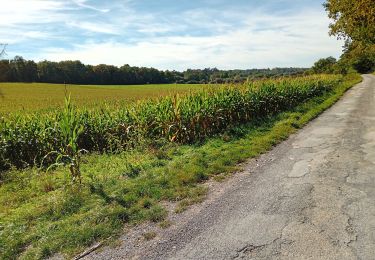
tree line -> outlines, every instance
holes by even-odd
[[[347,70],[352,68],[361,73],[366,73],[375,71],[375,0],[327,0],[324,5],[329,17],[332,21],[330,25],[330,35],[336,36],[339,39],[345,40],[345,44],[343,49],[343,53],[338,61],[333,60],[332,57],[320,60],[314,66],[317,71],[321,71],[322,70],[344,72]]]
[[[10,60],[0,60],[0,82],[33,82],[56,83],[78,84],[121,85],[139,84],[186,83],[192,84],[197,83],[219,83],[242,82],[252,78],[273,77],[302,74],[307,70],[304,68],[284,68],[262,69],[236,70],[220,70],[215,68],[197,69],[189,69],[183,72],[175,71],[162,71],[154,68],[136,67],[128,65],[124,65],[120,67],[102,64],[94,66],[90,65],[86,65],[79,61],[65,61],[57,62],[47,61],[35,62],[31,60],[26,60],[18,55]]]

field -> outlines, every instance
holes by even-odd
[[[180,93],[180,94],[192,92],[203,89],[205,85],[183,84],[143,85],[128,85],[124,86],[98,85],[70,85],[56,84],[34,83],[0,83],[0,113],[13,113],[17,111],[22,111],[31,112],[41,110],[49,110],[63,106],[64,100],[65,92],[71,93],[72,98],[77,105],[81,106],[94,107],[103,102],[119,104],[131,102],[142,99],[149,98],[153,98]]]
[[[68,99],[62,109],[13,115],[0,121],[0,247],[0,259],[34,259],[47,258],[59,252],[70,258],[95,242],[121,234],[124,225],[134,225],[146,221],[158,223],[164,227],[168,221],[168,213],[161,202],[168,201],[177,203],[176,211],[180,212],[192,204],[203,200],[207,190],[200,184],[211,178],[219,181],[239,169],[238,163],[259,155],[286,138],[335,102],[349,87],[361,80],[358,75],[341,76],[333,75],[315,75],[306,77],[262,81],[238,86],[222,86],[215,89],[206,89],[181,96],[168,96],[145,102],[138,102],[118,109],[96,106],[89,110],[75,107],[76,99],[71,103]],[[85,149],[84,155],[80,153],[80,149]]]

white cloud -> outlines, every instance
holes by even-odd
[[[139,66],[152,66],[163,69],[176,69],[183,70],[189,68],[217,67],[225,69],[258,67],[291,66],[310,66],[318,58],[332,55],[337,57],[341,50],[342,43],[328,36],[328,19],[322,14],[318,12],[306,12],[298,14],[288,17],[275,16],[264,14],[252,15],[244,21],[244,25],[235,29],[230,29],[213,36],[179,36],[149,37],[139,41],[135,44],[125,44],[113,41],[102,43],[91,43],[76,45],[73,50],[59,50],[49,49],[45,58],[54,60],[73,59],[79,59],[86,63],[93,64],[105,63],[118,65],[122,65],[126,63]]]
[[[128,26],[136,24],[146,32],[146,22],[152,23],[154,16],[150,15],[140,15],[126,5],[131,1],[125,0],[120,3],[115,1],[100,3],[113,8],[122,15],[110,15],[105,13],[110,12],[110,8],[101,8],[90,5],[88,0],[13,0],[2,3],[0,7],[0,42],[5,42],[10,44],[25,43],[29,40],[38,38],[35,32],[39,32],[39,38],[50,39],[58,38],[60,39],[64,38],[69,39],[77,33],[71,29],[78,29],[84,32],[91,33],[89,37],[96,37],[95,33],[100,33],[116,35],[120,35]],[[100,13],[95,15],[84,9],[92,10]],[[165,31],[160,26],[159,30],[153,32]],[[81,38],[88,37],[87,34],[83,34]]]
[[[86,0],[73,0],[74,3],[80,7],[89,9],[100,12],[105,13],[109,12],[111,10],[109,9],[104,9],[98,8],[94,6],[87,4],[88,1]]]
[[[293,13],[271,12],[261,7],[256,8],[251,11],[237,8],[215,9],[202,8],[164,14],[163,8],[153,11],[144,12],[134,9],[134,2],[129,0],[100,2],[100,6],[90,4],[88,0],[11,0],[4,4],[0,10],[0,42],[10,43],[9,51],[14,43],[20,46],[37,45],[47,39],[58,39],[53,46],[48,40],[45,46],[18,52],[13,54],[21,54],[30,59],[49,59],[54,60],[79,59],[86,63],[95,64],[103,63],[121,65],[126,63],[139,66],[151,66],[163,69],[176,69],[183,70],[189,68],[217,67],[225,69],[236,68],[287,66],[310,66],[318,58],[332,55],[337,57],[340,53],[342,43],[328,36],[328,19],[323,9],[306,11],[302,10]]]
[[[1,4],[0,15],[0,41],[12,44],[31,39],[36,39],[52,37],[47,31],[43,31],[36,27],[46,24],[58,22],[62,22],[66,19],[66,15],[62,14],[60,11],[70,9],[63,2],[59,1],[28,0],[12,0]]]
[[[12,0],[1,4],[0,13],[0,24],[6,27],[15,26],[21,24],[28,24],[32,23],[34,24],[47,23],[62,19],[58,12],[63,9],[68,7],[62,2],[60,1],[27,0]]]
[[[119,29],[114,26],[110,24],[103,23],[85,22],[87,21],[80,22],[73,21],[65,23],[69,26],[74,27],[87,31],[91,32],[100,33],[110,34],[119,35],[120,33]]]

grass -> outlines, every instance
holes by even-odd
[[[33,259],[46,258],[56,253],[61,253],[68,257],[73,256],[95,242],[120,233],[125,223],[135,225],[145,221],[166,222],[167,213],[160,202],[164,200],[175,201],[179,203],[178,211],[182,211],[191,204],[203,200],[207,191],[201,184],[210,178],[221,179],[240,169],[238,164],[265,152],[286,138],[337,101],[349,87],[360,81],[358,76],[348,77],[331,92],[311,100],[289,111],[246,125],[229,129],[225,132],[202,143],[193,145],[179,145],[172,143],[166,143],[160,148],[150,148],[146,150],[133,150],[117,154],[93,154],[83,157],[81,168],[83,179],[83,186],[70,186],[69,170],[65,168],[57,168],[54,172],[46,173],[35,168],[20,170],[11,170],[6,173],[0,187],[0,259],[12,259],[18,257],[22,259]]]
[[[144,234],[143,235],[144,239],[147,240],[151,240],[153,239],[158,235],[154,232],[148,232]]]
[[[151,85],[134,85],[114,86],[108,85],[104,86],[100,85],[67,85],[66,89],[71,95],[75,102],[81,106],[94,107],[103,102],[120,105],[125,102],[131,102],[142,99],[149,98],[154,98],[179,93],[186,93],[203,89],[205,85],[193,84],[163,84]],[[65,85],[61,84],[33,83],[0,83],[0,113],[18,112],[33,112],[43,110],[51,110],[63,106],[63,102],[65,94]]]
[[[167,219],[165,220],[161,222],[160,222],[159,226],[164,229],[165,229],[171,226],[172,224],[173,223],[169,220]]]

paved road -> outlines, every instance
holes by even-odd
[[[134,258],[145,259],[339,259],[375,259],[375,76],[364,75],[364,82],[351,89],[338,103],[285,142],[278,146],[274,150],[248,165],[245,172],[234,178],[228,188],[209,202],[185,223],[172,231],[162,235],[160,239],[148,247],[138,251]],[[131,257],[120,250],[114,255],[101,255],[110,258],[126,258]]]

